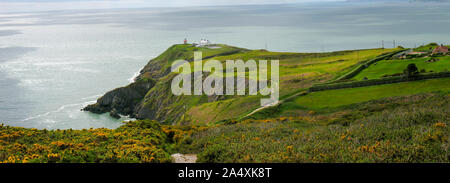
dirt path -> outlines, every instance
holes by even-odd
[[[197,155],[195,154],[185,154],[175,153],[177,154],[172,154],[171,156],[173,159],[173,163],[195,163],[197,159]]]
[[[288,97],[283,100],[277,101],[279,102],[275,104],[270,106],[263,106],[256,109],[250,113],[244,116],[244,118],[252,115],[257,112],[266,108],[277,106],[290,99],[298,96],[305,95],[305,92],[303,91],[299,92],[298,92]]]

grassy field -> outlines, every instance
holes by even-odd
[[[301,96],[294,99],[294,103],[299,107],[313,109],[330,108],[355,103],[363,102],[365,101],[387,97],[407,95],[436,91],[450,91],[450,78],[445,78],[443,79],[437,79],[416,81],[410,82],[381,85],[354,88],[331,90],[310,93],[305,96]]]
[[[320,53],[301,53],[279,52],[271,52],[263,50],[253,50],[225,56],[214,57],[208,60],[214,59],[223,62],[227,60],[236,60],[241,59],[245,61],[252,59],[258,62],[260,60],[271,60],[275,59],[280,61],[280,79],[281,95],[290,93],[294,90],[298,90],[300,88],[306,87],[319,80],[322,79],[326,80],[337,76],[343,74],[362,61],[372,59],[381,54],[395,51],[400,49],[396,48],[397,49],[377,49],[355,50]],[[268,74],[270,74],[270,64],[268,70]],[[246,72],[246,76],[248,76],[248,72]]]
[[[417,66],[419,70],[425,69],[426,73],[431,71],[436,72],[446,71],[450,70],[450,56],[444,56],[442,57],[435,57],[440,61],[432,62],[427,62],[431,58],[421,58],[402,60],[385,60],[377,62],[377,65],[373,64],[369,67],[365,69],[352,79],[359,80],[363,80],[364,77],[367,77],[369,79],[373,79],[380,78],[384,75],[390,75],[398,73],[403,73],[403,71],[407,66],[409,64],[413,63]]]
[[[252,96],[254,97],[237,98],[206,103],[204,104],[192,107],[187,113],[190,124],[197,125],[211,125],[218,121],[228,119],[240,117],[245,114],[247,114],[242,111],[251,111],[256,107],[260,105],[260,97],[256,96]]]
[[[374,58],[380,54],[387,53],[398,50],[398,48],[394,49],[377,49],[355,50],[320,53],[302,53],[280,52],[273,52],[262,50],[247,50],[235,54],[218,56],[203,60],[203,62],[214,59],[223,62],[227,60],[236,60],[241,59],[245,61],[251,59],[257,61],[261,59],[267,60],[278,59],[280,62],[280,97],[282,98],[302,89],[312,86],[312,84],[326,81],[343,74],[362,61]],[[210,102],[202,104],[198,104],[189,109],[187,115],[186,119],[191,120],[192,124],[213,124],[217,121],[239,117],[259,107],[260,105],[259,96],[236,96],[231,98],[227,96],[226,100]],[[244,74],[248,77],[248,71]],[[268,69],[270,75],[270,65]]]

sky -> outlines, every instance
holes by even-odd
[[[344,1],[342,0],[0,0],[0,12],[18,12],[41,11],[61,10],[80,9],[100,9],[123,8],[159,7],[177,7],[200,6],[232,5],[255,4],[275,4],[294,3],[328,1]]]

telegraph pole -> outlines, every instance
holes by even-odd
[[[359,63],[359,50],[356,50],[357,63],[358,61]]]

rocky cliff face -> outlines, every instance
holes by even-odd
[[[121,117],[117,114],[128,115],[132,117],[136,117],[135,113],[135,109],[139,106],[140,102],[144,97],[149,89],[155,85],[155,80],[141,80],[124,87],[118,88],[108,92],[103,96],[97,100],[97,103],[87,106],[82,110],[89,111],[95,113],[102,114],[100,113],[110,112],[110,116],[118,118]]]
[[[97,103],[87,106],[82,110],[100,114],[110,112],[111,117],[120,117],[119,114],[128,116],[139,119],[150,119],[157,120],[161,122],[174,123],[180,120],[185,112],[191,107],[201,103],[219,100],[224,98],[217,96],[176,96],[171,93],[171,81],[176,74],[171,74],[170,67],[173,62],[179,59],[183,59],[187,61],[192,61],[194,51],[203,51],[203,59],[212,58],[216,56],[230,55],[248,50],[239,48],[222,45],[218,49],[198,48],[188,45],[174,45],[168,49],[158,57],[149,61],[147,65],[140,71],[140,75],[137,77],[135,82],[124,87],[118,88],[108,92],[103,96],[97,100]]]

